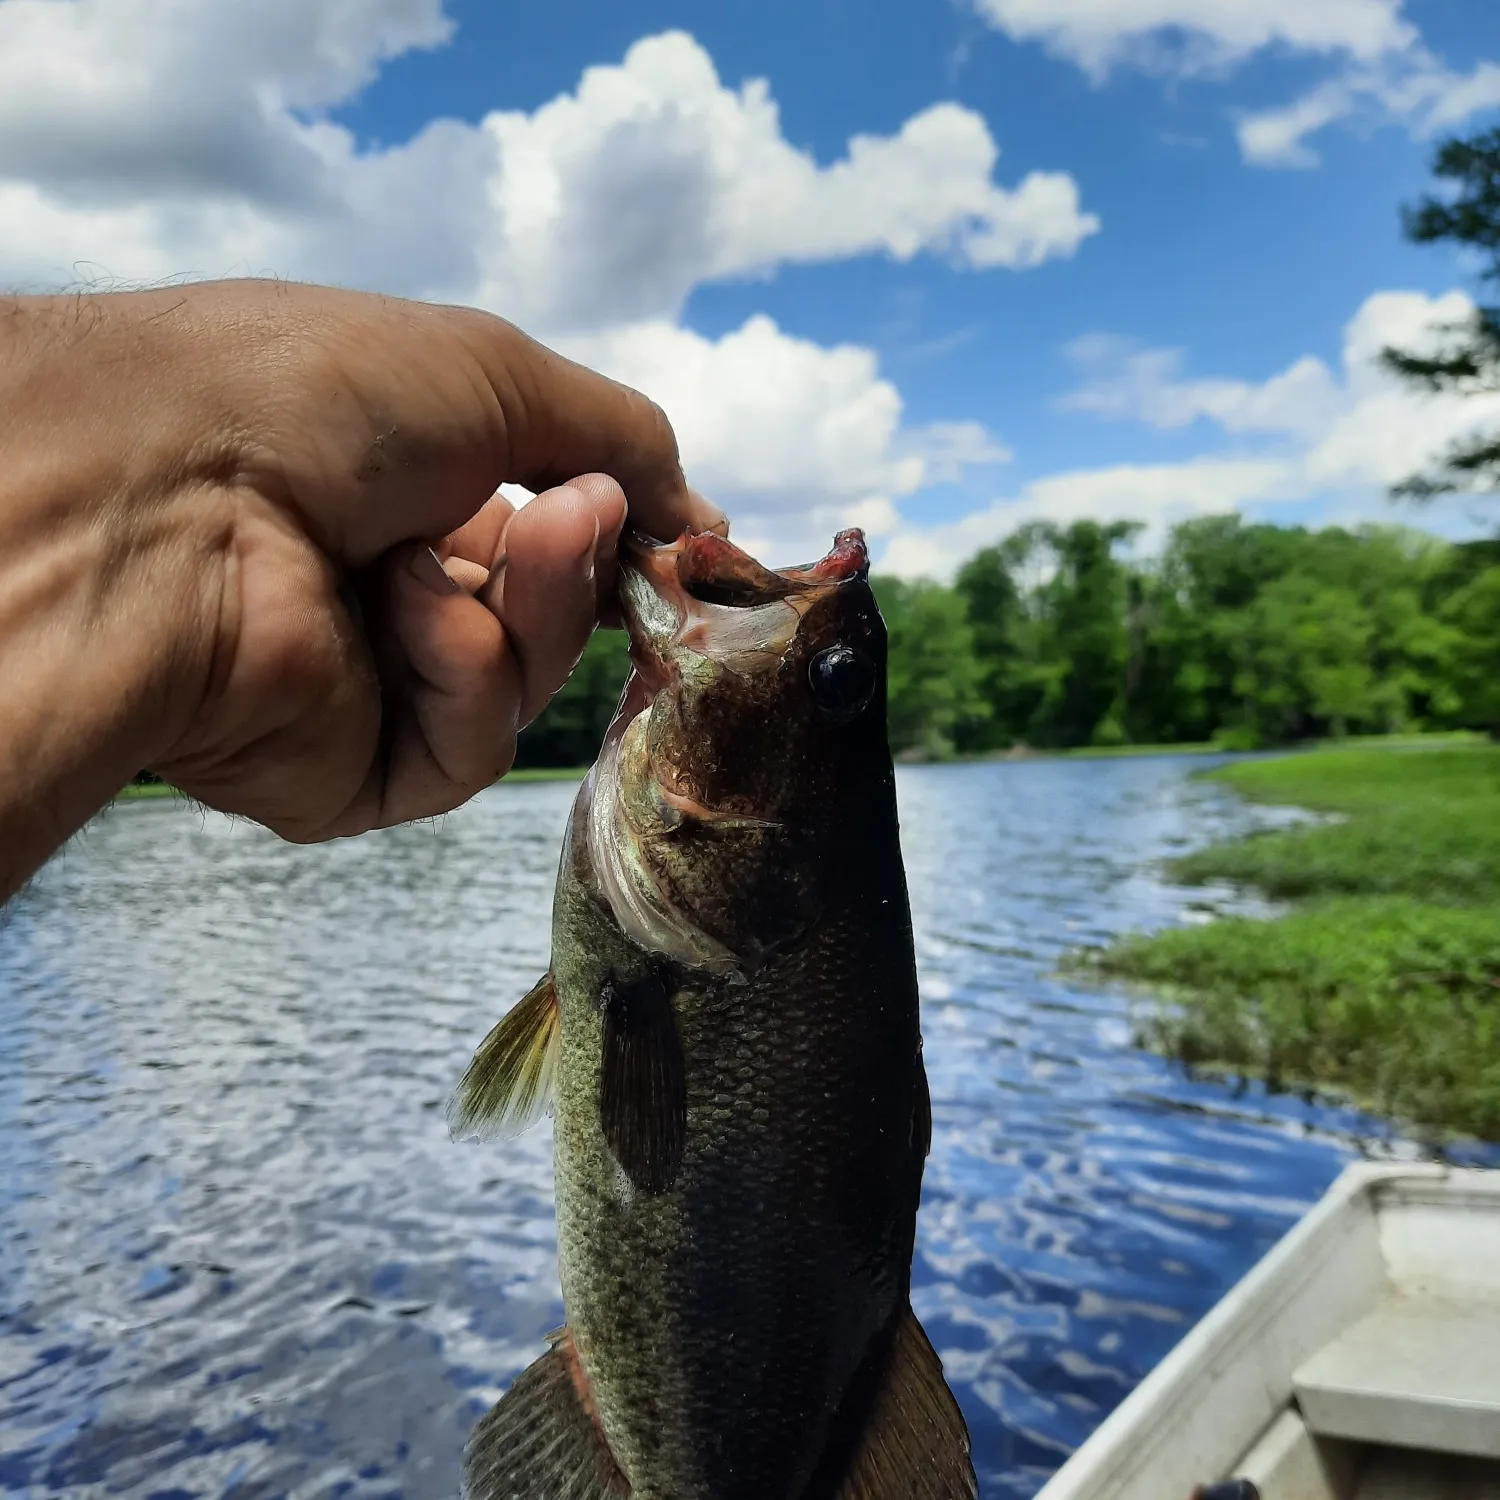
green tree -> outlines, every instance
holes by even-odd
[[[1479,254],[1481,283],[1500,284],[1500,126],[1464,139],[1449,139],[1438,146],[1433,174],[1452,189],[1441,197],[1429,195],[1402,212],[1405,232],[1414,243],[1448,242]],[[1385,365],[1421,388],[1467,395],[1500,391],[1500,307],[1480,304],[1469,318],[1440,330],[1437,348],[1426,351],[1385,349]],[[1396,494],[1422,499],[1446,491],[1500,488],[1500,431],[1461,439],[1428,470],[1408,477],[1394,488]]]
[[[873,583],[886,623],[889,641],[888,697],[890,738],[893,752],[938,759],[951,755],[964,726],[983,720],[988,709],[982,692],[982,674],[963,597],[954,590],[932,583],[879,577]]]
[[[516,766],[569,767],[593,763],[617,706],[629,669],[628,642],[623,630],[597,630],[591,637],[583,655],[565,685],[518,740]]]
[[[1041,591],[1051,658],[1059,667],[1051,688],[1033,716],[1037,742],[1067,745],[1120,742],[1125,738],[1124,719],[1125,670],[1128,651],[1126,622],[1127,572],[1113,552],[1116,545],[1141,530],[1138,523],[1119,522],[1104,526],[1090,520],[1045,532],[1055,560],[1055,571]]]
[[[874,585],[890,631],[890,737],[897,753],[933,757],[1011,746],[1220,739],[1231,745],[1282,743],[1319,735],[1451,727],[1500,728],[1500,539],[1454,545],[1405,527],[1281,528],[1229,516],[1193,519],[1175,527],[1160,558],[1141,561],[1119,555],[1134,525],[1030,523],[967,561],[952,588],[882,577]],[[518,764],[583,765],[595,758],[629,666],[624,636],[598,632],[568,684],[521,740]]]
[[[1446,601],[1443,612],[1447,622],[1455,629],[1453,686],[1458,702],[1458,718],[1468,727],[1485,729],[1493,738],[1500,739],[1500,566],[1490,566],[1476,575]]]
[[[1024,563],[1026,541],[1013,539],[1006,544],[987,547],[974,555],[959,571],[955,587],[965,607],[978,668],[978,690],[985,712],[955,725],[958,748],[969,751],[1011,746],[1022,737],[1044,690],[1036,670],[1036,631],[1014,566]]]

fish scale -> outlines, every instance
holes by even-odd
[[[830,921],[820,941],[748,983],[679,989],[676,1008],[688,1070],[688,1143],[681,1176],[671,1192],[655,1196],[629,1190],[601,1135],[594,1089],[602,1030],[591,1001],[606,975],[650,964],[580,892],[565,894],[557,909],[569,954],[556,970],[564,1043],[563,1086],[558,1095],[556,1140],[561,1266],[571,1329],[605,1418],[605,1430],[638,1495],[710,1500],[794,1494],[819,1457],[825,1432],[806,1420],[809,1410],[830,1415],[869,1343],[904,1297],[916,1172],[908,1143],[879,1122],[912,1114],[916,1013],[901,997],[901,968],[876,944],[844,941],[845,923]],[[682,1412],[668,1447],[655,1444],[664,1396]],[[849,993],[862,994],[867,1013],[854,1029],[847,1014]],[[874,995],[883,975],[898,979],[888,1000]]]
[[[466,1485],[475,1500],[628,1495],[644,1500],[966,1500],[976,1494],[966,1429],[907,1300],[920,1181],[930,1133],[910,924],[884,719],[884,634],[865,575],[863,544],[849,533],[813,568],[773,575],[715,537],[626,556],[622,602],[637,671],[571,819],[557,881],[551,974],[487,1039],[458,1094],[457,1128],[526,1124],[549,1098],[554,1108],[559,1254],[568,1330],[475,1432]],[[535,1430],[557,1435],[541,1459]]]

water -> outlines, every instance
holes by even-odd
[[[503,1148],[450,1145],[441,1108],[479,1037],[548,965],[547,908],[571,785],[500,786],[447,820],[317,849],[294,849],[251,827],[164,802],[116,807],[48,867],[0,921],[0,1487],[24,1495],[451,1497],[468,1428],[560,1323],[547,1126]],[[1186,775],[1198,762],[1164,759],[909,768],[900,783],[936,1124],[914,1268],[914,1301],[943,1357],[970,1424],[986,1500],[1027,1496],[1363,1149],[1408,1150],[1357,1115],[1194,1081],[1131,1045],[1130,1002],[1052,976],[1063,951],[1129,929],[1195,919],[1229,894],[1172,889],[1152,869],[1161,856],[1267,818]]]

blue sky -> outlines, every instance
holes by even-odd
[[[1452,0],[825,0],[493,6],[466,0],[266,0],[233,8],[216,0],[0,0],[0,280],[23,286],[267,271],[486,304],[658,396],[676,421],[693,477],[728,505],[745,540],[774,555],[803,551],[844,521],[862,521],[892,567],[940,574],[1023,519],[1136,514],[1160,530],[1179,516],[1230,508],[1289,522],[1396,518],[1383,487],[1488,409],[1431,407],[1381,382],[1371,352],[1463,307],[1454,290],[1473,285],[1452,255],[1403,243],[1397,205],[1425,189],[1434,135],[1490,122],[1500,108],[1500,5]],[[1454,535],[1487,523],[1483,504],[1458,499],[1415,517]],[[841,176],[854,137],[876,146]]]

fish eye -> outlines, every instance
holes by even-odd
[[[847,646],[836,646],[823,651],[811,660],[808,671],[813,696],[820,710],[836,722],[846,722],[857,716],[870,702],[876,685],[875,665],[867,655]]]

